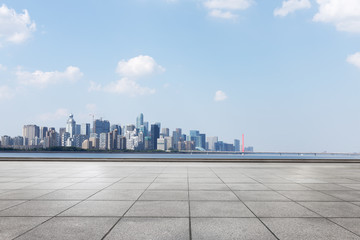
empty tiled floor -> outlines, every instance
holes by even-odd
[[[265,239],[360,239],[360,164],[350,163],[302,163],[160,163],[50,162],[0,162],[0,239],[119,239],[190,240]]]

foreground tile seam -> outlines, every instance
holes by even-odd
[[[152,184],[153,184],[158,177],[164,170],[167,167],[163,167],[163,169],[153,180],[147,187],[138,197],[124,213],[114,224],[105,234],[101,239],[102,240],[104,240],[110,233],[115,227],[124,217],[130,209],[134,206],[136,202],[138,202],[141,197],[147,190],[151,185]]]
[[[55,218],[64,212],[68,210],[73,207],[74,207],[82,202],[86,201],[88,199],[99,192],[105,189],[106,188],[103,188],[86,198],[71,206],[64,210],[53,216],[41,223],[37,225],[23,233],[12,239],[16,239],[26,234],[36,228],[51,220]],[[121,178],[119,181],[120,181],[128,176]],[[118,182],[118,181],[110,185],[108,187]],[[131,171],[130,175],[132,173]],[[136,171],[135,169],[134,171]],[[115,218],[117,218],[116,216]]]
[[[192,219],[191,212],[190,195],[190,191],[189,174],[189,167],[185,168],[187,169],[187,178],[188,194],[188,199],[189,217],[188,222],[189,220],[189,240],[192,240],[192,232],[191,217]]]
[[[230,190],[239,200],[239,201],[243,203],[246,208],[259,220],[263,225],[276,239],[280,240],[270,228],[266,225],[264,223],[248,206],[240,199],[238,195],[236,195],[234,191],[221,179],[223,178],[220,178],[214,170],[210,167],[210,170],[225,184]]]

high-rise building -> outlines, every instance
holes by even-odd
[[[182,149],[178,149],[178,142],[181,141],[182,129],[180,128],[176,128],[175,132],[174,130],[173,133],[173,149],[181,150]]]
[[[169,130],[169,128],[163,128],[161,129],[161,133],[164,137],[168,137],[170,133]]]
[[[13,140],[13,145],[16,146],[20,146],[24,145],[24,138],[21,136],[16,136],[18,137],[14,137]]]
[[[139,113],[141,114],[136,118],[136,128],[138,128],[139,129],[141,125],[144,125],[144,118],[143,113]]]
[[[99,144],[99,149],[101,150],[105,150],[109,147],[107,145],[108,143],[108,134],[106,133],[100,133]]]
[[[90,137],[90,123],[84,123],[82,124],[81,125],[81,133],[79,134],[84,135],[88,138]]]
[[[67,142],[70,137],[70,133],[66,132],[64,132],[61,136],[61,146],[67,146]]]
[[[73,137],[76,133],[76,122],[73,117],[73,114],[70,114],[68,120],[67,119],[66,129],[66,133],[67,131],[70,135],[70,137]]]
[[[5,135],[1,137],[1,146],[4,147],[9,147],[13,145],[13,139],[9,136]]]
[[[240,152],[240,140],[238,139],[234,139],[234,151],[239,152]]]
[[[169,137],[165,137],[166,143],[166,150],[173,150],[174,148],[173,137],[167,136]]]
[[[93,124],[93,129],[94,133],[98,134],[99,136],[102,133],[108,133],[110,130],[110,122],[106,120],[98,119],[96,119]]]
[[[112,126],[111,124],[110,131],[111,132],[112,132],[116,129],[117,130],[117,134],[120,135],[122,135],[122,129],[120,124],[113,124]]]
[[[167,142],[165,138],[161,137],[157,139],[157,148],[155,149],[160,150],[164,151],[168,149],[166,149],[167,143]]]
[[[28,145],[36,145],[35,140],[35,138],[39,138],[40,136],[40,131],[38,126],[36,125],[25,125],[23,128],[23,134],[24,140],[25,138],[27,143],[28,141]]]
[[[45,139],[46,135],[46,133],[48,130],[48,128],[46,127],[40,127],[40,137],[39,135],[40,139],[44,140],[42,139]]]
[[[160,133],[160,129],[158,125],[156,124],[152,124],[151,127],[151,148],[155,150],[157,149],[157,140],[159,137]]]
[[[206,138],[207,140],[207,150],[212,151],[216,151],[216,146],[215,146],[218,141],[218,137],[216,136],[212,137],[208,137]]]
[[[118,135],[117,138],[117,149],[121,150],[125,150],[126,148],[126,137],[124,136]]]
[[[99,149],[99,138],[94,137],[90,137],[89,140],[90,147],[91,149],[95,149],[95,150]]]

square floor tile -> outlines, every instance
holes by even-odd
[[[328,194],[335,197],[339,199],[341,199],[345,201],[360,201],[360,191],[324,191],[324,193]]]
[[[188,189],[188,183],[153,183],[149,186],[148,190],[183,190],[187,191]]]
[[[231,184],[227,184],[230,189],[235,190],[243,190],[258,191],[271,190],[268,187],[262,184],[252,183],[251,184],[247,183],[233,183]]]
[[[351,240],[357,240],[360,238],[352,233],[335,224],[330,221],[323,218],[263,218],[261,219],[278,238],[282,240],[308,240],[312,239],[321,240],[338,240],[342,239]]]
[[[300,191],[307,190],[312,190],[299,184],[264,184],[268,187],[273,190],[302,190]]]
[[[190,191],[203,190],[208,190],[212,191],[216,190],[221,191],[229,191],[229,188],[224,184],[207,184],[195,183],[191,183],[189,187]]]
[[[258,217],[320,217],[319,215],[294,202],[246,202],[246,204],[254,214]]]
[[[247,207],[241,202],[234,202],[226,201],[228,202],[220,201],[191,201],[190,204],[190,209],[191,217],[255,217]]]
[[[99,190],[57,190],[50,193],[37,198],[39,200],[82,200],[86,199],[97,192]]]
[[[233,192],[229,191],[191,191],[189,192],[190,196],[190,200],[207,200],[220,201],[218,200],[227,201],[239,201],[239,200]]]
[[[235,191],[236,195],[243,201],[290,201],[290,200],[276,192],[272,191]]]
[[[189,205],[188,201],[137,201],[124,216],[150,217],[189,217]]]
[[[347,187],[329,183],[330,184],[302,184],[305,186],[314,190],[351,190],[351,189]]]
[[[114,189],[124,189],[137,190],[135,189],[141,190],[145,190],[151,184],[149,183],[115,183],[107,188],[107,190]]]
[[[4,199],[23,200],[28,200],[36,198],[49,193],[53,191],[54,190],[34,190],[24,189],[20,189],[18,190],[14,190],[4,193],[0,195],[0,199]]]
[[[175,191],[155,190],[148,190],[150,191],[145,191],[141,196],[139,200],[182,200],[188,200],[188,191]]]
[[[189,218],[123,218],[112,230],[105,239],[108,240],[150,240],[148,239],[157,240],[189,240]]]
[[[41,239],[62,240],[68,239],[85,240],[98,240],[102,238],[110,229],[116,222],[119,218],[104,218],[68,217],[57,217],[50,220],[36,228],[18,238],[20,240],[37,240]]]
[[[48,217],[1,217],[0,220],[0,239],[12,239],[39,225],[49,219]]]
[[[67,210],[61,214],[59,215],[62,216],[87,216],[92,217],[90,216],[99,217],[117,217],[115,216],[121,217],[130,207],[134,202],[135,201],[84,201]]]
[[[271,233],[258,219],[254,218],[191,218],[192,234],[192,239],[195,240],[243,240],[267,240],[276,239]]]
[[[79,202],[76,201],[29,201],[19,205],[9,208],[0,212],[0,216],[54,216],[65,210]]]
[[[302,205],[325,217],[360,217],[360,206],[357,206],[353,204],[345,202],[298,202]]]
[[[14,200],[0,200],[0,211],[5,209],[19,204],[24,202],[26,201]]]
[[[97,193],[87,200],[137,200],[139,197],[143,192],[143,190],[117,189],[118,190],[113,189],[109,190],[103,190]]]
[[[341,200],[328,195],[317,191],[278,191],[285,196],[294,201],[341,201]]]
[[[360,218],[331,218],[330,220],[338,224],[352,232],[360,236]]]

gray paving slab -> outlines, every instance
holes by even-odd
[[[351,189],[356,190],[360,190],[360,183],[356,184],[342,184],[340,185],[346,187],[350,190]],[[328,189],[331,190],[339,190],[337,189]]]
[[[348,188],[348,187],[336,184],[328,183],[330,184],[302,184],[305,186],[311,189],[316,190],[351,190],[351,188]]]
[[[73,190],[68,190],[60,189],[62,190],[57,190],[50,193],[37,198],[37,200],[83,200],[88,198],[97,192],[99,190],[77,190],[71,189]]]
[[[266,186],[262,184],[254,183],[231,183],[226,185],[232,190],[246,190],[257,191],[272,190]]]
[[[65,210],[79,202],[76,201],[28,201],[26,202],[15,206],[2,211],[0,211],[0,216],[25,216],[23,217],[32,216],[54,216]]]
[[[185,183],[153,183],[149,186],[148,190],[186,190],[187,192],[188,188],[188,183],[186,182],[187,183],[183,182]]]
[[[218,200],[227,201],[239,201],[235,194],[231,191],[191,191],[189,192],[190,198],[190,200],[205,200],[220,201]]]
[[[263,218],[261,219],[278,238],[282,240],[308,240],[312,239],[321,240],[337,240],[341,239],[352,240],[359,240],[360,237],[343,228],[328,220],[323,218]]]
[[[236,202],[224,201],[190,201],[190,209],[191,217],[255,217],[249,209],[240,201]]]
[[[53,192],[53,190],[36,190],[24,189],[20,189],[18,190],[14,190],[1,194],[0,197],[1,200],[6,200],[10,199],[17,200],[28,200],[40,197],[51,192]]]
[[[235,194],[243,201],[290,201],[289,199],[276,192],[272,191],[235,191]]]
[[[107,190],[103,190],[90,197],[89,200],[137,200],[139,197],[144,191],[145,190],[141,190],[135,189],[137,190],[127,189],[105,189]]]
[[[18,236],[39,225],[49,219],[48,217],[1,217],[0,220],[0,239],[6,240],[7,239],[13,239]]]
[[[360,206],[357,206],[351,203],[343,202],[300,202],[298,203],[325,217],[360,217]]]
[[[345,201],[360,201],[360,191],[337,191],[333,190],[335,191],[322,191],[325,193],[335,197],[339,199],[341,199]]]
[[[299,184],[291,184],[287,183],[289,184],[264,184],[268,187],[273,190],[302,190],[300,191],[308,190],[312,190],[308,188]]]
[[[20,204],[26,201],[16,200],[0,200],[0,211],[13,206]]]
[[[108,240],[168,240],[188,240],[190,235],[189,232],[189,218],[122,218],[107,236],[105,239]]]
[[[336,223],[354,233],[360,236],[360,218],[331,218],[330,220]]]
[[[184,191],[166,190],[148,190],[143,193],[139,199],[140,201],[147,200],[188,200],[188,191]]]
[[[339,199],[323,193],[322,192],[314,191],[277,191],[286,197],[294,201],[343,201]]]
[[[137,201],[130,209],[125,215],[126,216],[149,217],[189,217],[189,206],[188,201]]]
[[[320,217],[319,215],[294,202],[246,202],[246,206],[258,217],[295,217],[293,218],[300,217]]]
[[[110,189],[125,189],[136,190],[136,189],[140,190],[144,190],[149,187],[150,183],[116,183],[107,187],[108,191]]]
[[[134,202],[135,201],[83,201],[60,214],[60,216],[78,216],[99,217],[121,217],[130,207]]]
[[[192,234],[192,240],[239,240],[243,239],[250,240],[267,240],[276,239],[271,233],[258,219],[254,218],[194,218],[191,220]]]
[[[26,233],[17,239],[22,240],[37,240],[41,239],[62,240],[74,239],[79,240],[98,240],[102,238],[110,229],[116,222],[119,218],[101,218],[71,217],[57,217],[50,220],[30,231]]]
[[[111,183],[94,183],[96,182],[91,183],[87,182],[83,182],[81,183],[77,183],[69,186],[64,189],[68,189],[85,190],[90,189],[103,189],[111,185]]]

